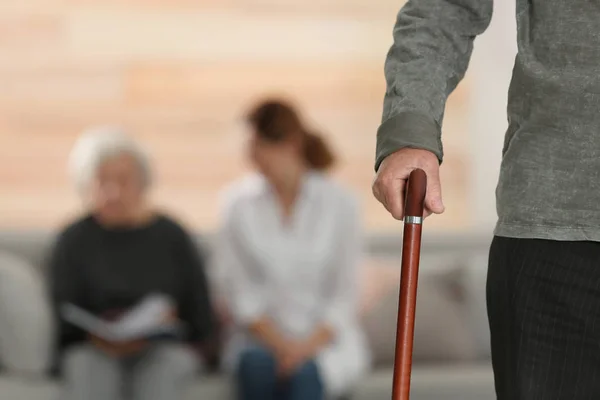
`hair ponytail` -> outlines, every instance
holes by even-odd
[[[323,171],[328,169],[334,164],[335,158],[332,151],[326,142],[320,135],[307,131],[299,115],[293,106],[281,100],[268,100],[260,103],[249,112],[247,119],[258,136],[273,143],[283,142],[290,139],[296,140],[303,145],[303,157],[308,166],[313,169]]]
[[[308,165],[313,169],[321,171],[327,170],[333,166],[335,162],[335,158],[329,146],[321,136],[313,133],[306,133],[305,137],[304,158]]]

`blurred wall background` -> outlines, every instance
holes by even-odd
[[[245,170],[244,128],[239,119],[250,102],[265,95],[283,95],[294,99],[312,123],[330,138],[342,159],[336,174],[362,197],[367,229],[375,232],[398,231],[401,225],[387,216],[371,196],[375,135],[380,119],[384,90],[383,63],[392,39],[392,26],[403,0],[1,0],[0,5],[0,229],[46,229],[56,227],[77,210],[78,202],[66,176],[66,156],[81,129],[97,124],[123,124],[146,143],[153,156],[158,176],[155,199],[197,229],[210,230],[217,226],[218,190]],[[506,87],[512,61],[512,38],[506,27],[514,18],[514,1],[496,2],[497,19],[478,44],[469,74],[448,103],[444,131],[446,158],[442,168],[446,214],[428,221],[428,230],[448,231],[490,227],[495,218],[493,198],[505,121]]]

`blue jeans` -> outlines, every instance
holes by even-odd
[[[241,356],[236,377],[237,381],[237,392],[238,400],[324,400],[324,391],[322,381],[316,363],[311,360],[302,365],[292,376],[285,380],[281,380],[276,373],[277,366],[274,356],[264,348],[248,348]]]

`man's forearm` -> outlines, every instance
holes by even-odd
[[[413,147],[432,151],[441,162],[443,155],[441,140],[441,126],[447,98],[461,80],[466,72],[472,52],[474,37],[484,32],[490,22],[493,10],[493,0],[408,0],[398,15],[394,30],[394,43],[388,54],[385,65],[385,73],[387,85],[382,122],[377,139],[376,170],[384,158],[403,147]]]

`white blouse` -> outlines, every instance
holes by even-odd
[[[306,338],[320,323],[326,323],[335,330],[335,341],[318,355],[317,360],[328,393],[334,396],[342,393],[366,371],[369,359],[366,343],[359,325],[357,312],[358,280],[358,269],[363,250],[362,232],[358,206],[353,195],[322,174],[308,173],[291,217],[284,221],[279,204],[266,180],[260,176],[254,175],[235,184],[225,194],[223,224],[218,242],[215,267],[220,288],[225,295],[236,326],[229,348],[230,365],[234,366],[237,356],[245,347],[253,344],[253,339],[243,327],[266,315],[286,334],[294,338]]]

